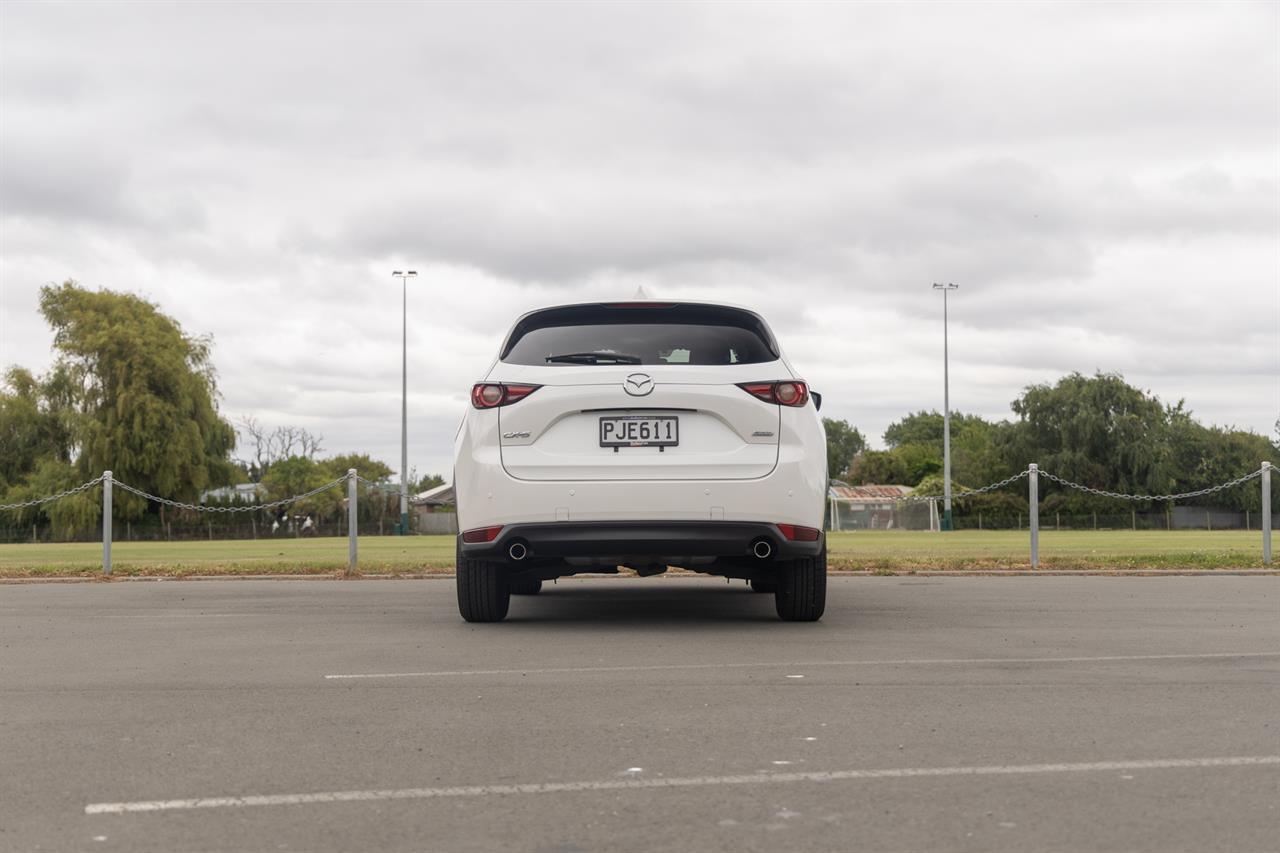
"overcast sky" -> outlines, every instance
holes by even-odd
[[[1073,372],[1114,371],[1171,403],[1182,397],[1202,421],[1273,434],[1280,395],[1280,3],[575,4],[5,3],[0,9],[0,364],[48,369],[52,336],[37,312],[39,286],[63,280],[146,295],[193,333],[212,333],[225,415],[323,432],[326,452],[364,451],[399,467],[401,286],[392,269],[418,269],[408,297],[410,463],[420,471],[449,471],[454,429],[502,334],[519,312],[552,303],[648,295],[736,302],[761,310],[832,416],[849,420],[878,445],[885,426],[911,410],[942,408],[942,303],[930,283],[951,280],[951,402],[957,410],[1003,419],[1022,388]]]

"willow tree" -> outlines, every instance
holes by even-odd
[[[109,468],[116,479],[163,497],[193,502],[203,490],[230,482],[234,469],[228,457],[236,442],[234,428],[218,414],[216,375],[210,359],[210,338],[185,333],[178,322],[138,295],[104,290],[91,292],[71,281],[41,288],[40,311],[53,329],[57,359],[51,375],[60,381],[50,389],[61,391],[74,415],[72,431],[74,438],[73,467],[86,480]],[[145,510],[141,500],[122,493],[117,500],[120,517],[136,517]]]
[[[1120,375],[1100,372],[1092,377],[1073,372],[1053,385],[1030,385],[1011,406],[1020,419],[1013,425],[1007,450],[1013,458],[1039,462],[1042,469],[1090,487],[1125,493],[1162,494],[1176,486],[1176,471],[1169,439],[1169,412],[1158,398],[1126,383]],[[1125,506],[1076,494],[1072,507],[1112,510]],[[1041,493],[1054,491],[1052,485],[1041,483]]]

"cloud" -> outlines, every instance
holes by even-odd
[[[1000,418],[1023,386],[1074,370],[1115,369],[1170,400],[1184,397],[1204,417],[1269,432],[1280,406],[1280,250],[1274,236],[1280,226],[1280,15],[1274,5],[890,4],[257,4],[107,5],[0,4],[0,362],[47,366],[50,340],[34,309],[40,284],[66,279],[144,293],[194,332],[213,332],[226,412],[322,431],[330,447],[399,459],[400,286],[388,273],[407,264],[421,273],[409,291],[412,462],[421,470],[445,470],[467,386],[487,369],[506,326],[522,311],[552,303],[649,294],[750,304],[766,314],[795,363],[826,393],[825,414],[848,418],[873,438],[904,412],[941,405],[941,308],[932,281],[959,282],[951,304],[952,400],[962,409]]]

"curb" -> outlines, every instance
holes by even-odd
[[[1191,577],[1280,577],[1280,569],[1221,569],[1217,570],[1171,569],[1058,570],[1052,569],[1026,570],[957,570],[836,570],[828,572],[830,577],[864,578],[879,577]],[[201,575],[179,576],[68,576],[0,578],[0,585],[92,583],[142,582],[275,581],[454,580],[453,572],[436,573],[386,574],[370,573],[347,577],[340,573],[314,574]],[[582,579],[627,581],[642,580],[636,576],[605,574],[579,574],[573,578]],[[693,572],[664,574],[668,579],[692,579],[708,577]]]

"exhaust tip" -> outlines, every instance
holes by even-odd
[[[760,559],[767,559],[773,554],[773,546],[768,540],[763,538],[757,540],[752,544],[751,549],[754,556]]]
[[[528,554],[528,549],[522,542],[513,542],[508,549],[508,554],[511,560],[519,562],[524,559]]]

